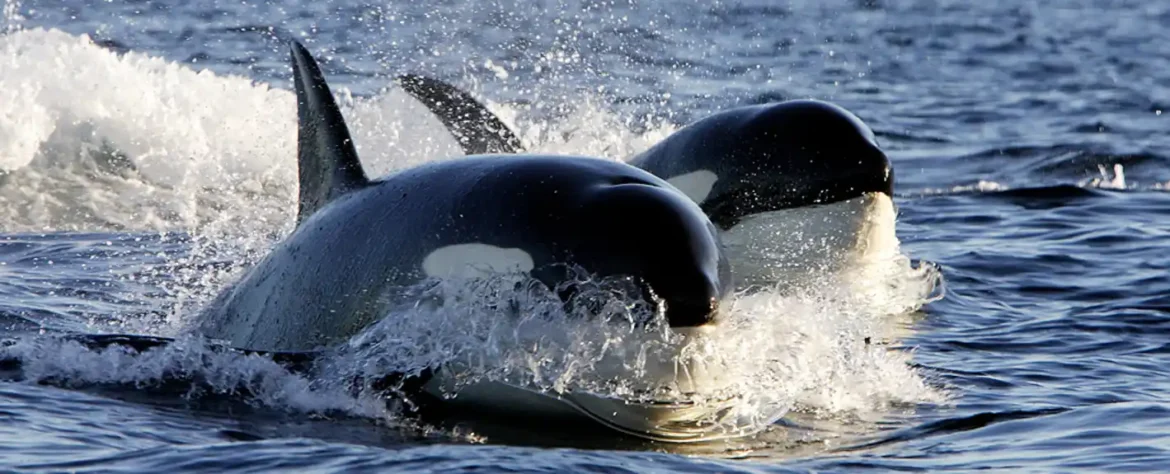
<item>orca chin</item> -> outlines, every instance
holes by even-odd
[[[723,372],[709,367],[701,360],[685,358],[662,358],[645,354],[644,376],[627,386],[622,397],[610,396],[586,389],[537,389],[522,380],[462,382],[458,373],[465,368],[457,365],[438,373],[423,386],[423,391],[436,399],[456,392],[459,396],[443,401],[451,407],[468,412],[480,411],[490,407],[491,414],[517,418],[574,418],[593,421],[611,429],[634,437],[672,443],[694,443],[747,436],[762,430],[786,413],[786,407],[767,413],[744,409],[743,397],[718,390],[733,382]],[[596,380],[614,380],[628,375],[628,361],[603,358],[592,362]],[[717,329],[710,326],[672,329],[684,344],[696,337],[704,337]]]
[[[735,276],[740,287],[787,287],[813,282],[827,272],[839,276],[862,275],[867,271],[890,261],[897,256],[899,245],[895,232],[896,212],[892,199],[882,192],[871,192],[855,198],[830,203],[776,210],[749,215],[722,235],[729,258],[736,263]]]
[[[732,399],[693,401],[673,399],[651,400],[631,400],[602,396],[585,392],[552,393],[527,388],[522,385],[497,382],[481,382],[459,389],[459,397],[444,402],[455,408],[470,411],[493,407],[496,414],[513,416],[591,420],[615,431],[639,438],[672,443],[697,443],[748,436],[760,431],[766,425],[749,418],[737,419],[733,413],[738,400]],[[441,373],[425,386],[424,390],[437,396],[452,392],[454,384],[445,387]]]

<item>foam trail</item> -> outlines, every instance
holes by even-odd
[[[356,416],[385,419],[390,417],[385,400],[377,397],[349,392],[345,386],[321,386],[310,377],[291,373],[271,359],[260,356],[214,350],[197,338],[181,338],[168,345],[139,354],[120,345],[98,350],[90,349],[75,341],[51,337],[37,338],[29,337],[0,346],[0,360],[20,360],[21,379],[36,382],[50,382],[78,386],[105,384],[146,387],[157,386],[174,379],[197,379],[202,381],[202,388],[193,382],[187,395],[192,396],[201,389],[220,395],[250,394],[251,401],[276,409],[311,413],[341,412]]]

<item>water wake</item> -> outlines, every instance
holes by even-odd
[[[25,338],[0,349],[0,360],[18,360],[24,380],[72,385],[103,384],[153,385],[176,379],[199,381],[205,392],[247,396],[254,403],[294,412],[341,412],[356,416],[400,422],[406,405],[387,405],[383,388],[371,384],[391,374],[416,375],[431,369],[445,370],[458,388],[491,380],[551,394],[578,393],[635,401],[683,401],[700,404],[718,403],[728,407],[719,416],[741,432],[761,429],[795,408],[837,417],[879,413],[897,405],[944,402],[948,396],[909,364],[910,354],[879,343],[903,336],[903,315],[938,297],[939,272],[931,265],[912,266],[902,257],[887,264],[884,276],[864,291],[852,291],[829,276],[805,288],[753,292],[734,296],[716,329],[694,334],[677,334],[645,303],[622,295],[621,287],[598,281],[590,291],[604,296],[589,314],[568,311],[552,291],[530,281],[501,279],[433,282],[422,290],[424,304],[398,309],[317,362],[310,372],[291,371],[266,357],[214,350],[199,338],[181,337],[176,344],[138,354],[115,347],[95,351],[59,338]]]

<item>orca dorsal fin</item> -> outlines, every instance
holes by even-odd
[[[428,108],[456,138],[464,152],[469,155],[491,153],[514,153],[524,150],[521,141],[504,123],[471,95],[445,82],[425,76],[408,74],[399,76],[398,82],[405,91]]]
[[[298,225],[330,201],[347,192],[366,186],[369,182],[360,162],[345,122],[317,63],[310,53],[297,40],[292,40],[290,45],[292,65],[297,102],[298,134],[299,203],[297,221]]]

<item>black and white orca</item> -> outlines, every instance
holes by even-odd
[[[668,181],[698,204],[721,231],[738,280],[743,284],[768,284],[815,272],[840,269],[893,255],[898,247],[894,231],[895,210],[892,200],[894,177],[890,161],[878,145],[872,130],[853,113],[832,103],[815,100],[796,100],[741,107],[719,112],[690,123],[644,151],[626,159],[629,163]],[[469,154],[487,148],[498,152],[521,153],[524,147],[514,133],[471,95],[437,79],[413,75],[400,78],[402,87],[436,114]]]
[[[347,127],[319,68],[308,51],[294,41],[291,49],[298,108],[299,209],[296,229],[211,304],[200,320],[199,333],[235,349],[290,354],[324,350],[341,344],[388,316],[413,293],[400,290],[431,280],[523,275],[537,280],[565,297],[566,304],[573,304],[573,267],[594,277],[628,279],[656,306],[672,330],[690,331],[717,323],[719,306],[733,286],[719,231],[697,204],[662,179],[630,165],[600,158],[532,155],[483,155],[426,164],[371,181],[362,169]],[[447,371],[437,368],[413,383],[436,400],[490,407],[584,414],[612,428],[641,437],[669,440],[699,439],[711,433],[678,428],[707,409],[692,406],[627,403],[583,393],[547,393],[493,381],[462,388],[444,379]],[[672,366],[661,378],[675,377]],[[453,390],[459,393],[455,401],[446,400]]]

